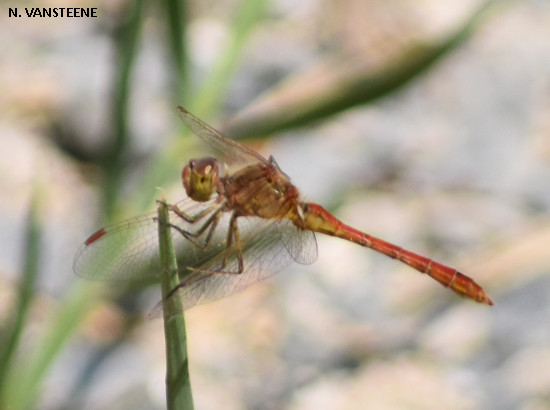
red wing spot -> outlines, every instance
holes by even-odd
[[[85,241],[85,245],[88,246],[99,239],[104,236],[107,232],[106,230],[102,228],[93,234]]]

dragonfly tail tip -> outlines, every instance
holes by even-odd
[[[483,293],[479,299],[478,298],[478,302],[491,306],[495,305],[494,304],[494,302],[489,295],[484,292]]]

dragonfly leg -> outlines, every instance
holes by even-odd
[[[237,221],[238,215],[233,213],[231,217],[226,240],[226,246],[223,259],[221,265],[215,269],[205,269],[190,267],[186,268],[192,271],[209,274],[233,274],[238,275],[244,273],[244,266],[242,250],[242,246],[239,234]],[[236,271],[225,270],[231,256],[235,252],[236,254],[237,262],[238,266]],[[188,284],[184,279],[185,284],[181,285],[180,288]]]
[[[237,254],[238,268],[238,272],[230,272],[232,273],[241,274],[244,270],[244,266],[242,252],[242,248],[240,240],[237,221],[237,217],[234,212],[231,217],[230,224],[228,232],[227,240],[227,244],[222,265],[216,270],[222,273],[227,265],[231,252],[231,247],[234,239],[234,247]]]
[[[206,249],[208,246],[214,233],[220,219],[222,211],[221,207],[214,212],[211,216],[198,230],[194,232],[190,232],[185,230],[179,226],[169,223],[167,225],[178,232],[198,248],[202,250]],[[208,232],[204,241],[202,244],[196,240],[197,238],[204,233],[208,228]]]
[[[244,272],[244,266],[242,250],[242,246],[238,229],[237,219],[238,215],[233,213],[230,220],[226,241],[227,245],[224,252],[224,256],[221,265],[217,268],[213,270],[190,267],[186,267],[189,271],[193,272],[186,277],[175,287],[170,291],[166,298],[172,297],[178,290],[183,288],[203,279],[203,274],[224,274],[239,275]],[[215,228],[218,223],[222,212],[218,212],[211,217],[195,235],[199,236],[210,224],[211,228],[205,241],[209,241]],[[238,266],[237,271],[230,271],[225,269],[233,252],[236,252]],[[171,226],[187,238],[191,235],[177,226]]]
[[[169,204],[161,200],[157,200],[157,203],[161,204],[167,207],[171,211],[179,217],[186,221],[190,223],[194,223],[201,219],[205,216],[211,212],[220,205],[219,201],[214,202],[212,205],[194,215],[190,215],[183,211],[179,209],[177,205],[173,204]]]

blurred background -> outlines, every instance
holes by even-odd
[[[154,210],[162,189],[172,203],[184,197],[178,175],[188,159],[211,151],[183,128],[175,107],[181,105],[266,155],[272,154],[309,202],[318,202],[355,227],[461,270],[482,285],[496,303],[492,308],[464,300],[404,265],[352,244],[318,235],[319,259],[310,266],[296,265],[238,294],[186,312],[191,379],[196,409],[550,409],[550,4],[545,0],[440,2],[435,0],[306,0],[141,1],[28,1],[0,5],[0,159],[0,409],[164,409],[165,358],[162,321],[145,318],[160,296],[158,289],[130,290],[121,284],[84,281],[72,273],[72,259],[80,243],[101,226]],[[27,18],[23,7],[97,7],[97,18]],[[8,17],[8,7],[18,7],[21,18]]]

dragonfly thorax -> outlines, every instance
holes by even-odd
[[[250,165],[235,172],[221,179],[222,193],[227,202],[226,209],[231,210],[242,216],[255,216],[267,219],[283,219],[293,212],[299,200],[299,192],[286,175],[277,168],[275,164],[266,161]]]
[[[188,196],[195,201],[202,202],[208,201],[217,190],[220,178],[219,163],[217,159],[210,157],[206,157],[197,160],[193,159],[183,168],[182,175],[182,182]]]

